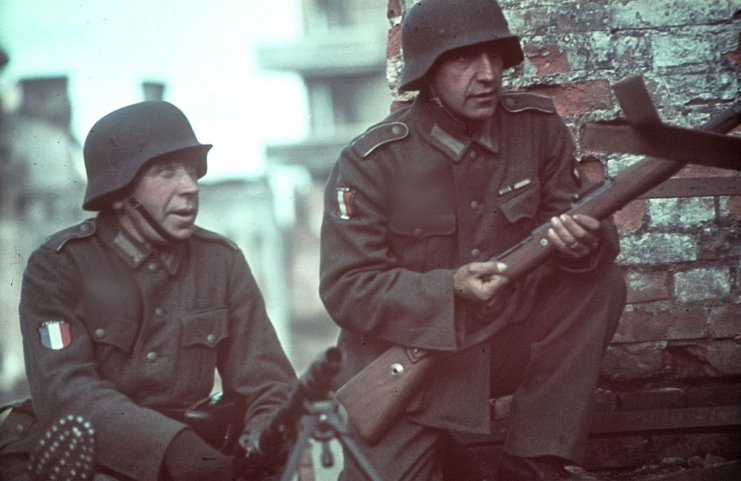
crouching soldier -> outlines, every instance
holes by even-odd
[[[29,259],[22,286],[20,316],[31,399],[14,407],[3,428],[0,443],[0,467],[6,480],[93,476],[97,479],[136,480],[232,480],[232,457],[208,442],[185,422],[187,408],[210,394],[218,370],[225,395],[239,413],[237,438],[243,433],[255,439],[287,397],[296,378],[267,315],[263,298],[242,252],[232,241],[195,225],[199,204],[199,179],[206,173],[209,145],[198,142],[186,116],[169,102],[153,101],[126,106],[101,118],[90,131],[83,148],[88,183],[82,208],[98,212],[97,216],[51,236]]]

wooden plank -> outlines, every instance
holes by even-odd
[[[623,411],[596,413],[590,428],[590,434],[608,434],[701,428],[714,428],[736,426],[741,426],[741,406],[723,406],[721,407],[709,407],[631,411]]]
[[[719,407],[706,407],[675,409],[663,409],[607,412],[599,412],[595,413],[590,429],[590,435],[626,435],[632,433],[649,434],[653,432],[703,428],[708,429],[735,427],[741,427],[741,406],[723,406]],[[460,433],[456,433],[456,437],[462,442],[468,444],[488,444],[502,442],[507,434],[508,418],[491,422],[491,434],[487,435]]]
[[[638,198],[673,198],[741,195],[741,176],[732,176],[729,177],[687,178],[673,178],[666,181],[640,196]]]

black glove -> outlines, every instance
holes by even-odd
[[[172,479],[178,481],[229,481],[233,479],[232,458],[223,454],[198,437],[193,430],[187,429],[177,434],[170,443],[165,454],[164,467]]]
[[[272,438],[263,436],[262,431],[254,429],[250,431],[245,431],[239,440],[238,446],[235,452],[233,462],[234,473],[238,475],[242,478],[251,479],[259,479],[265,476],[277,474],[286,462],[288,451],[286,444],[280,443],[271,443],[267,446],[262,446],[261,443]]]

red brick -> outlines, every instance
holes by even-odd
[[[669,284],[669,275],[665,272],[652,273],[633,274],[627,278],[629,279],[627,303],[629,304],[642,303],[670,299],[671,295]]]
[[[641,199],[637,199],[629,202],[625,207],[614,214],[614,220],[617,226],[621,230],[634,230],[643,226],[646,209],[645,201]]]
[[[620,321],[617,332],[613,338],[613,342],[638,342],[672,340],[682,340],[703,338],[707,336],[707,327],[706,314],[704,310],[691,310],[687,309],[669,310],[656,313],[647,312],[641,309],[629,308],[624,313]]]
[[[732,216],[737,218],[741,218],[741,196],[733,196],[728,198],[727,207],[728,213]]]
[[[664,349],[666,345],[665,341],[627,345],[614,345],[609,347],[602,362],[602,374],[606,379],[620,380],[653,378],[669,372],[668,357]]]
[[[604,166],[600,161],[593,157],[587,157],[580,162],[581,167],[589,182],[596,183],[601,182],[605,180],[605,170]]]
[[[402,8],[400,0],[389,0],[387,8],[387,18],[391,19],[402,15]]]
[[[390,112],[392,113],[401,108],[411,105],[413,103],[410,101],[393,101],[390,107]]]
[[[568,32],[573,32],[574,28],[576,24],[574,17],[569,15],[560,14],[556,17],[555,28],[557,32],[567,33]]]
[[[564,116],[574,115],[587,113],[596,110],[602,110],[610,108],[611,104],[611,99],[610,86],[608,80],[595,80],[562,85],[545,85],[536,86],[526,89],[531,92],[547,96],[552,98],[559,113]]]
[[[565,73],[570,70],[570,66],[566,50],[562,52],[553,46],[542,49],[538,49],[528,44],[523,50],[528,59],[537,69],[537,75],[546,75],[558,73]]]
[[[737,375],[741,374],[741,343],[730,340],[728,341],[717,341],[708,343],[707,354],[707,358],[710,365],[714,368],[722,375]]]
[[[723,54],[723,58],[731,62],[736,63],[741,63],[741,34],[739,34],[739,44],[736,50],[728,52]]]
[[[387,58],[397,57],[400,53],[401,41],[401,29],[400,25],[394,25],[389,29],[387,46],[386,50],[386,54]]]
[[[695,343],[691,345],[672,349],[672,354],[675,373],[682,378],[717,378],[727,376],[736,376],[741,374],[741,344],[732,340],[727,341],[707,341]]]
[[[708,321],[711,334],[713,338],[733,338],[741,336],[741,325],[738,323],[741,318],[741,305],[737,304],[727,304],[721,306],[710,308],[708,315]]]

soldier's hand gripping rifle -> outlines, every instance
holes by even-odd
[[[615,91],[629,125],[614,127],[599,125],[587,125],[582,135],[582,145],[588,149],[662,156],[646,158],[630,166],[614,177],[590,189],[580,197],[567,214],[583,214],[602,220],[620,209],[629,202],[670,178],[689,162],[741,170],[741,138],[720,135],[730,131],[741,123],[741,101],[701,127],[702,131],[669,126],[662,124],[640,77],[633,77],[616,84]],[[354,425],[367,442],[374,444],[380,439],[427,377],[436,362],[446,355],[403,346],[393,346],[337,391],[337,398],[344,406]],[[512,283],[540,265],[555,252],[547,236],[548,223],[534,230],[528,238],[494,259],[507,264],[507,277]]]

